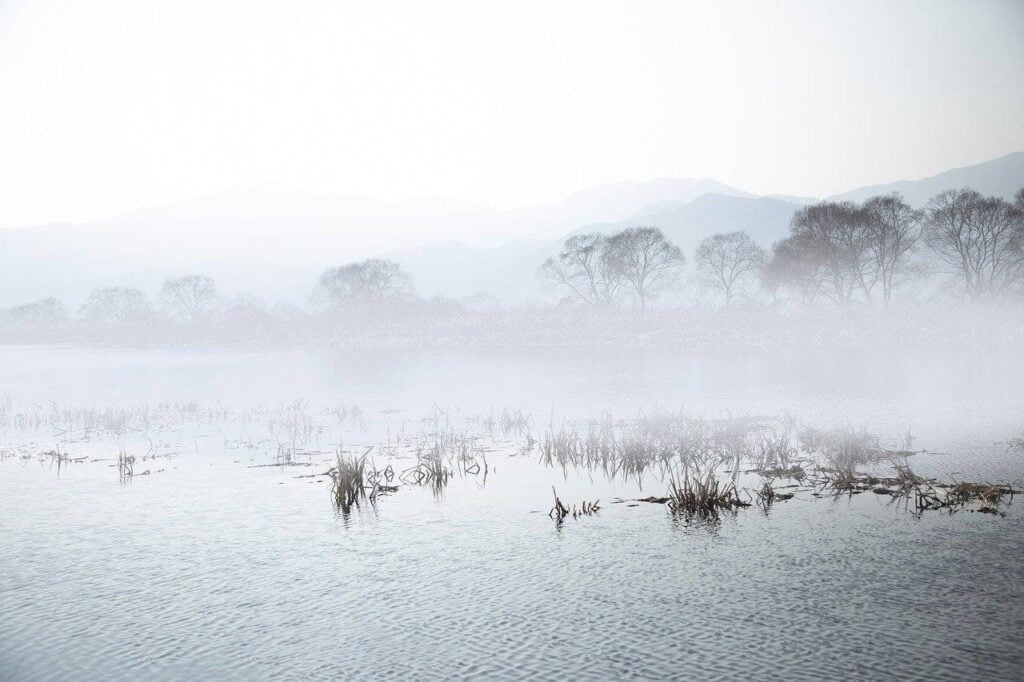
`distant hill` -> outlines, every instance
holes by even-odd
[[[512,302],[544,297],[534,273],[545,258],[557,254],[566,236],[581,231],[611,232],[633,225],[656,225],[684,250],[689,261],[700,240],[718,231],[746,230],[765,247],[785,236],[792,213],[815,198],[779,195],[759,197],[708,178],[666,179],[609,184],[578,192],[558,202],[507,210],[439,197],[387,203],[367,197],[318,196],[277,186],[244,188],[135,212],[94,223],[0,230],[0,308],[53,295],[76,310],[92,289],[102,286],[137,286],[154,294],[165,277],[198,272],[214,277],[226,295],[247,291],[271,300],[303,301],[321,271],[331,266],[377,256],[392,256],[414,275],[421,295],[465,296],[481,291]],[[829,198],[858,200],[897,190],[919,207],[941,190],[968,185],[984,193],[1009,197],[1024,184],[1024,151],[980,164],[948,171],[929,178],[860,188]]]
[[[832,200],[847,200],[859,202],[875,195],[900,192],[910,204],[919,207],[925,206],[931,197],[945,190],[965,187],[969,187],[987,195],[992,195],[1009,199],[1024,186],[1024,152],[1016,152],[990,161],[946,171],[930,177],[918,180],[906,180],[885,184],[862,187],[840,194],[828,198]]]
[[[702,239],[715,233],[742,230],[747,231],[758,242],[767,247],[773,242],[786,236],[792,215],[800,208],[800,204],[767,197],[743,197],[718,194],[706,194],[689,202],[668,202],[653,206],[623,221],[607,224],[596,224],[582,228],[580,232],[595,231],[609,233],[632,226],[645,225],[659,227],[670,240],[682,248],[688,259],[692,259],[693,252]]]
[[[622,219],[633,215],[657,203],[670,201],[686,203],[706,194],[713,193],[731,196],[750,197],[754,195],[716,181],[704,178],[684,179],[663,178],[642,182],[626,182],[604,185],[573,194],[556,205],[560,213],[574,218],[573,226],[601,221]]]
[[[522,242],[497,248],[469,248],[450,245],[431,245],[395,257],[425,284],[431,283],[447,295],[467,295],[479,290],[491,293],[508,302],[547,297],[536,276],[537,269],[546,259],[558,255],[568,234],[542,244]],[[765,197],[706,194],[689,201],[659,201],[625,220],[588,224],[571,234],[596,232],[609,234],[628,227],[642,225],[659,227],[671,241],[682,248],[688,261],[692,262],[694,251],[702,239],[717,232],[745,230],[766,248],[786,235],[791,217],[801,205]]]
[[[477,252],[494,250],[502,265],[586,222],[618,220],[657,200],[691,198],[710,190],[739,194],[743,192],[708,179],[662,179],[609,185],[574,194],[559,202],[509,210],[441,198],[386,202],[364,197],[319,196],[278,187],[250,187],[198,197],[184,202],[145,209],[100,222],[0,230],[0,308],[47,296],[59,297],[75,309],[95,287],[119,285],[139,287],[154,293],[168,276],[199,272],[215,277],[224,293],[252,292],[270,300],[303,301],[319,273],[330,266],[401,251],[424,295],[472,293]],[[533,237],[538,241],[519,251],[501,245]],[[450,240],[443,245],[435,244],[441,235]]]

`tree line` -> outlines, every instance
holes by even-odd
[[[924,209],[914,209],[897,193],[873,197],[861,203],[824,201],[800,208],[792,218],[788,235],[765,250],[745,230],[716,234],[701,241],[694,254],[694,279],[703,290],[716,293],[729,305],[739,297],[762,300],[774,306],[785,300],[808,304],[825,301],[842,306],[855,303],[887,305],[899,292],[924,279],[977,301],[1024,293],[1024,187],[1009,201],[965,189],[945,191],[932,198]],[[547,259],[537,271],[543,283],[569,301],[595,306],[629,304],[645,308],[684,283],[687,259],[659,228],[638,226],[610,234],[578,234],[567,238],[557,256]],[[282,303],[272,309],[255,296],[222,297],[213,278],[196,274],[164,280],[155,303],[141,289],[117,286],[94,290],[76,315],[83,323],[128,324],[164,319],[192,325],[213,321],[248,324],[272,319],[298,319],[309,313]],[[402,312],[429,304],[434,311],[497,307],[497,300],[483,293],[457,302],[438,297],[427,302],[416,297],[412,276],[391,260],[371,259],[327,269],[320,275],[309,298],[314,307],[326,314],[363,314],[383,311]],[[70,322],[72,317],[60,300],[49,298],[0,311],[0,322],[35,326]]]
[[[251,323],[272,318],[298,318],[306,314],[299,308],[281,303],[272,309],[261,299],[246,293],[228,299],[221,295],[214,280],[200,273],[165,279],[160,289],[158,299],[153,302],[142,289],[119,286],[99,288],[92,292],[76,314],[79,321],[92,324],[130,324],[151,322],[160,319],[193,325],[210,322]],[[371,259],[328,269],[322,273],[309,299],[322,312],[374,312],[394,304],[414,302],[415,298],[412,277],[394,262],[381,259]],[[32,326],[63,324],[72,321],[72,316],[62,302],[53,297],[0,311],[0,320],[10,324]]]
[[[840,305],[855,303],[888,305],[895,295],[912,283],[930,279],[975,301],[1019,294],[1024,286],[1024,187],[1011,202],[966,188],[945,191],[932,198],[924,209],[914,209],[897,193],[873,197],[861,203],[825,201],[802,207],[793,215],[788,235],[765,250],[745,230],[715,234],[701,241],[694,255],[696,281],[703,289],[719,294],[728,306],[739,294],[767,297],[773,305],[786,298],[808,304],[825,301]],[[567,239],[557,257],[548,258],[537,273],[548,289],[562,292],[565,300],[597,305],[628,302],[644,306],[681,284],[687,259],[656,227],[632,227],[610,235],[596,233],[575,235]]]

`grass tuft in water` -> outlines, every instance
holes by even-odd
[[[739,492],[734,481],[725,482],[720,480],[713,467],[704,472],[695,472],[692,476],[687,468],[679,479],[674,475],[670,478],[668,507],[675,513],[706,518],[715,518],[723,511],[734,511],[738,508],[751,506],[751,504],[740,499]]]
[[[359,456],[348,456],[344,454],[343,449],[339,447],[336,456],[336,465],[328,472],[332,481],[330,491],[332,501],[337,509],[346,514],[350,512],[353,507],[358,507],[361,499],[366,496],[364,484],[367,454]]]

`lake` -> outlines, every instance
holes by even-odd
[[[1017,679],[1024,659],[1024,519],[1015,500],[999,504],[1001,515],[944,509],[917,513],[907,499],[881,494],[813,494],[811,486],[794,487],[794,498],[708,518],[690,518],[636,498],[665,495],[669,482],[655,470],[629,478],[586,468],[546,466],[521,432],[509,434],[487,422],[492,415],[528,415],[530,438],[605,417],[617,422],[681,410],[702,420],[777,417],[799,425],[868,429],[888,448],[911,432],[914,472],[945,481],[990,481],[1022,486],[1024,454],[1007,443],[1024,432],[1024,366],[1013,353],[904,350],[728,350],[693,353],[602,348],[350,351],[123,350],[70,347],[0,346],[0,397],[7,396],[0,446],[0,676],[4,679],[526,679],[900,677]],[[442,424],[452,433],[473,434],[487,474],[459,472],[445,486],[417,485],[397,478],[416,463],[413,443]],[[330,502],[328,470],[338,447],[395,469],[398,490],[343,514]],[[554,523],[552,486],[570,506],[601,499],[599,512]],[[133,476],[119,475],[118,455],[134,455]]]

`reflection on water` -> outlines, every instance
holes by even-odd
[[[863,425],[898,438],[908,426],[928,453],[914,456],[913,469],[927,476],[1017,479],[1024,473],[1020,454],[1006,450],[1005,439],[1022,431],[1021,367],[977,357],[951,366],[946,358],[807,359],[825,366],[805,371],[800,359],[763,355],[682,357],[596,351],[491,351],[474,355],[404,353],[346,356],[0,348],[0,387],[18,404],[154,405],[192,400],[233,411],[229,424],[215,427],[179,407],[172,425],[153,413],[146,434],[130,429],[100,437],[58,434],[52,425],[0,434],[10,453],[0,463],[0,670],[10,679],[125,678],[524,678],[905,676],[1014,678],[1024,660],[1024,570],[1019,559],[1024,517],[1011,505],[1005,518],[973,513],[915,515],[886,497],[872,494],[814,497],[804,490],[789,500],[704,522],[688,521],[659,504],[628,502],[667,491],[661,476],[607,477],[587,468],[541,466],[538,455],[500,446],[487,452],[487,476],[460,471],[443,487],[408,485],[341,515],[331,504],[327,472],[339,442],[358,455],[363,443],[415,444],[373,451],[377,469],[391,463],[398,474],[415,465],[416,436],[441,414],[461,431],[509,405],[531,415],[533,436],[565,418],[609,412],[618,419],[682,404],[695,413],[790,414],[802,423]],[[556,525],[549,517],[553,486],[568,505],[601,499],[599,512]],[[296,397],[345,410],[317,417],[330,428],[308,430],[286,407]],[[19,457],[18,445],[37,455],[60,446],[79,461]],[[119,484],[120,448],[138,456],[128,482]],[[282,444],[293,466],[263,466],[282,463]]]

